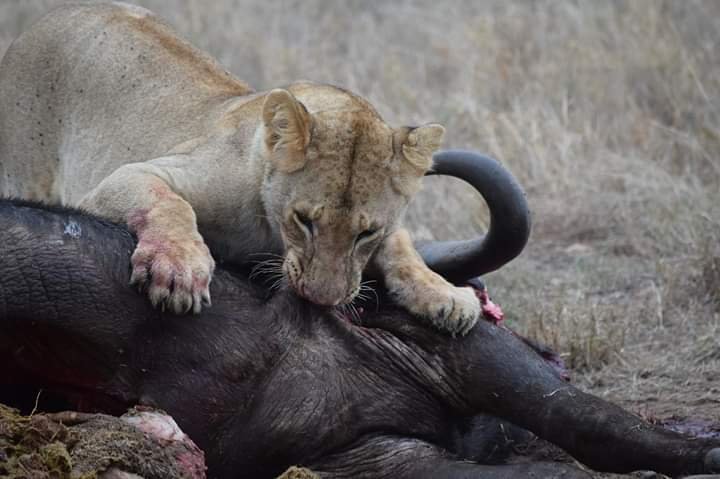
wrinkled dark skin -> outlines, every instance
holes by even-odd
[[[1,202],[0,215],[0,386],[5,393],[21,384],[60,392],[78,407],[117,413],[138,402],[165,409],[205,452],[211,477],[273,477],[294,464],[304,465],[330,478],[421,478],[588,477],[570,466],[550,464],[487,466],[464,461],[450,452],[456,427],[478,413],[487,413],[509,420],[558,445],[592,468],[605,471],[653,470],[672,475],[712,471],[704,465],[719,467],[719,441],[692,439],[650,425],[618,407],[581,392],[560,378],[536,353],[509,331],[481,321],[465,338],[452,338],[427,328],[401,310],[385,305],[364,314],[361,327],[284,292],[267,297],[264,289],[219,267],[212,285],[213,306],[201,314],[180,320],[152,309],[145,298],[129,288],[129,259],[135,240],[122,228],[60,209],[53,212]]]

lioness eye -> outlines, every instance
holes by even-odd
[[[376,230],[366,230],[357,235],[356,242],[358,242],[364,239],[372,237],[378,231]]]
[[[295,212],[295,217],[296,221],[306,228],[312,235],[313,229],[313,224],[312,220],[305,215],[299,212]]]

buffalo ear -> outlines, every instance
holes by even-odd
[[[432,154],[439,149],[442,144],[445,132],[444,127],[438,124],[427,124],[413,129],[407,128],[400,128],[395,135],[396,152],[399,148],[402,157],[399,173],[393,180],[393,184],[400,193],[409,197],[419,190],[422,178],[432,165]]]
[[[265,96],[262,113],[265,130],[265,143],[270,153],[271,161],[278,170],[285,173],[290,173],[302,169],[305,164],[305,150],[310,141],[311,117],[304,105],[295,98],[289,91],[282,89],[274,89]]]

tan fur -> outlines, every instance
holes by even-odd
[[[259,253],[282,253],[283,261],[264,265],[279,269],[296,292],[319,304],[332,305],[350,303],[359,292],[361,275],[368,265],[383,276],[392,294],[408,309],[450,332],[465,333],[478,317],[479,303],[469,290],[456,288],[425,267],[398,222],[442,141],[444,129],[438,125],[394,129],[387,125],[367,101],[339,88],[305,82],[258,94],[223,70],[213,59],[191,46],[145,9],[121,4],[60,6],[14,42],[0,65],[0,156],[2,163],[1,194],[62,202],[126,223],[138,235],[138,246],[132,257],[132,282],[146,289],[153,303],[177,312],[199,311],[203,302],[209,303],[209,284],[215,263],[206,244],[223,260],[249,262]]]

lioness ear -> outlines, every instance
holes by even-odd
[[[265,128],[265,142],[270,153],[271,159],[277,169],[285,173],[290,173],[303,168],[305,164],[305,150],[310,141],[310,133],[311,119],[307,110],[289,91],[282,89],[274,89],[266,96],[263,107],[263,120]]]
[[[435,151],[439,149],[442,144],[445,131],[444,127],[438,124],[428,124],[416,128],[409,131],[405,140],[402,144],[402,153],[405,159],[409,161],[411,165],[417,169],[420,177],[432,166],[432,156]]]
[[[422,177],[432,165],[432,154],[439,149],[442,143],[445,131],[444,127],[438,124],[428,124],[413,129],[401,128],[395,134],[395,145],[396,151],[400,150],[402,159],[398,169],[398,175],[393,178],[392,184],[398,192],[408,197],[412,196],[420,189]]]

